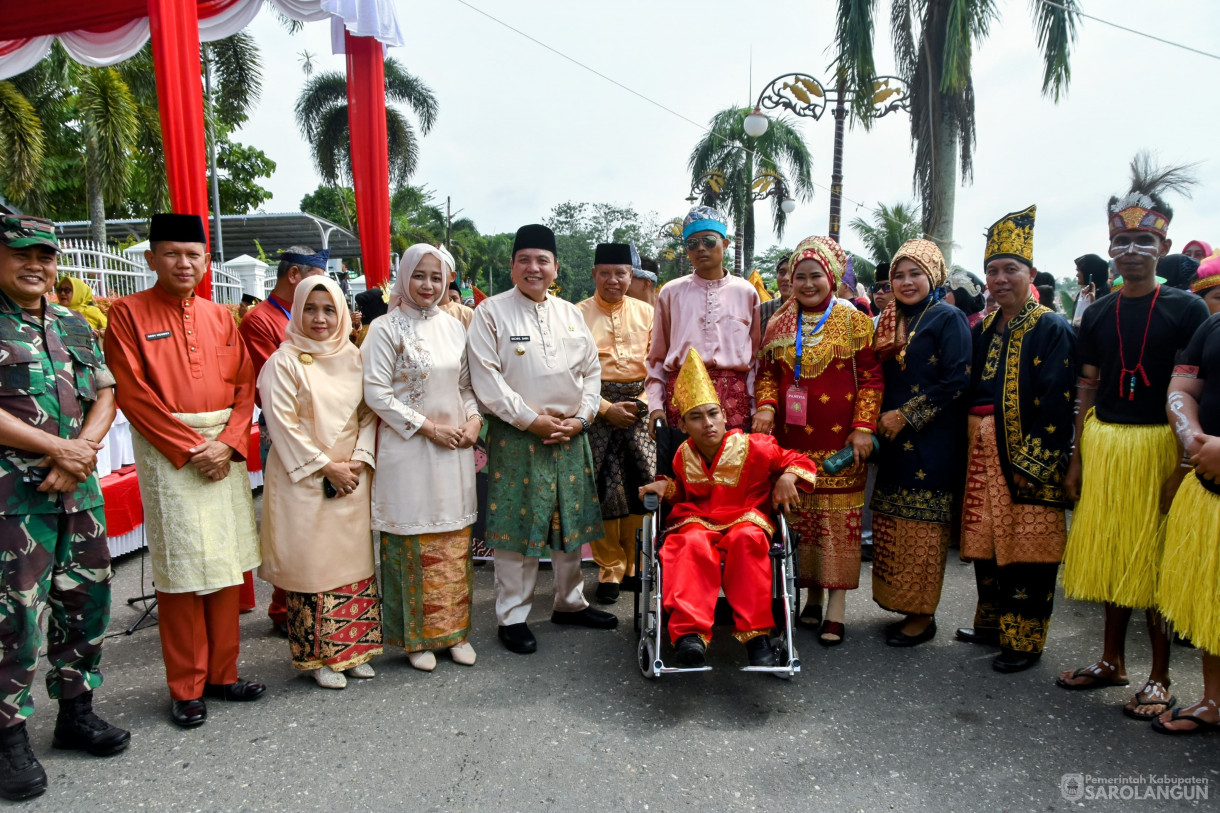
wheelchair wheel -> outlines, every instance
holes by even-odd
[[[655,656],[653,640],[651,637],[643,637],[638,641],[637,654],[637,661],[642,673],[645,678],[654,679],[658,677],[655,667],[656,656]]]

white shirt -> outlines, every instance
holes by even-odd
[[[476,308],[468,335],[468,358],[473,389],[484,410],[523,431],[542,413],[563,419],[578,417],[593,422],[600,402],[601,371],[596,344],[577,306],[549,295],[541,302],[534,302],[515,288],[487,299]]]

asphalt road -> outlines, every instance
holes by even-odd
[[[431,675],[412,670],[401,652],[391,650],[374,662],[379,675],[338,692],[323,690],[291,668],[286,640],[273,636],[264,612],[270,589],[259,581],[259,610],[242,618],[241,676],[268,684],[265,696],[253,704],[210,703],[207,724],[185,732],[171,724],[156,629],[122,634],[138,613],[123,602],[141,591],[141,557],[134,555],[116,563],[113,616],[96,703],[99,714],[133,731],[131,749],[111,759],[54,751],[50,744],[55,712],[40,683],[30,736],[51,780],[47,794],[22,806],[31,811],[243,810],[580,811],[786,810],[897,811],[1118,811],[1220,809],[1220,735],[1168,738],[1119,714],[1129,689],[1069,693],[1052,685],[1058,671],[1091,663],[1099,649],[1101,613],[1094,605],[1059,600],[1046,654],[1038,667],[1019,675],[1001,676],[990,669],[991,652],[953,641],[952,628],[970,623],[974,600],[973,570],[950,557],[936,640],[911,650],[888,649],[881,628],[895,618],[871,602],[866,563],[861,588],[848,598],[848,639],[837,649],[823,650],[808,631],[798,637],[804,669],[792,682],[737,671],[745,651],[725,633],[712,642],[710,673],[645,680],[636,667],[630,596],[615,606],[621,626],[610,633],[550,625],[551,573],[542,572],[532,623],[540,648],[533,656],[510,655],[495,639],[492,566],[476,568],[473,643],[480,656],[475,668],[458,667],[445,656]],[[1199,653],[1175,646],[1173,691],[1185,705],[1201,694]],[[1145,632],[1133,626],[1129,639],[1131,682],[1142,680],[1149,658]],[[1148,776],[1176,781],[1194,801],[1147,798],[1158,790]],[[1083,774],[1086,797],[1070,803],[1060,791],[1064,774]],[[1115,799],[1098,800],[1099,777]],[[596,585],[596,570],[586,568],[589,595]]]

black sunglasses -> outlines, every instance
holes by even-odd
[[[879,293],[891,293],[892,288],[890,283],[877,283],[872,286],[872,291],[874,294]]]
[[[718,245],[721,238],[710,235],[706,235],[701,237],[693,237],[686,239],[685,246],[687,250],[692,251],[699,249],[700,242],[706,249],[711,249]]]

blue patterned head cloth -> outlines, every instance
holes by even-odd
[[[657,274],[647,270],[642,267],[642,259],[634,242],[630,242],[630,249],[632,264],[633,278],[649,280],[654,285],[658,282]]]
[[[685,240],[693,234],[703,231],[713,231],[718,233],[723,237],[727,237],[727,220],[723,214],[709,206],[693,206],[683,221],[682,239]]]

